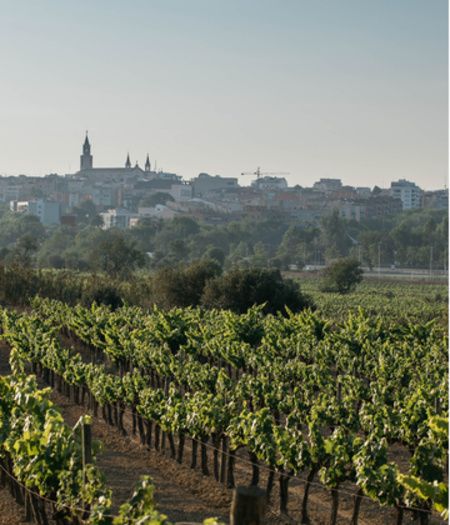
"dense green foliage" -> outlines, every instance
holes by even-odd
[[[211,259],[203,259],[205,260],[195,261],[191,265],[165,268],[161,269],[154,274],[151,279],[152,285],[151,292],[152,300],[157,304],[164,307],[183,306],[197,306],[201,304],[203,292],[208,281],[214,279],[219,276],[222,272],[221,266],[215,261]]]
[[[432,320],[446,326],[448,322],[448,287],[446,281],[439,284],[389,280],[366,279],[359,285],[353,293],[344,295],[322,291],[322,280],[319,274],[303,274],[301,278],[302,291],[312,297],[318,311],[327,318],[338,321],[343,319],[351,312],[356,313],[361,306],[368,315],[381,316],[389,320],[394,320],[398,323],[413,322],[423,323]]]
[[[156,309],[149,313],[134,307],[125,307],[112,312],[105,307],[73,308],[58,302],[35,300],[33,312],[19,315],[5,310],[3,314],[4,336],[22,360],[30,362],[50,378],[63,381],[75,389],[86,391],[108,420],[123,430],[123,413],[127,407],[142,417],[149,429],[152,444],[151,424],[166,433],[174,456],[187,436],[201,441],[203,473],[208,473],[206,443],[223,444],[233,456],[238,449],[246,450],[252,459],[276,470],[280,477],[281,510],[286,511],[289,474],[308,474],[310,481],[317,477],[333,494],[332,519],[336,512],[339,499],[337,491],[342,483],[351,483],[364,495],[385,506],[398,507],[400,517],[403,505],[429,510],[433,504],[441,511],[442,498],[423,497],[402,481],[396,456],[390,454],[390,448],[395,445],[409,465],[409,475],[437,484],[443,481],[446,452],[443,443],[434,443],[430,450],[430,417],[445,416],[448,409],[447,360],[447,338],[444,329],[434,322],[412,323],[358,313],[345,315],[342,320],[331,323],[317,313],[305,312],[286,316],[263,316],[259,307],[240,315],[218,310],[178,309],[166,312]],[[87,361],[77,350],[62,348],[59,334],[70,337],[90,353]],[[138,430],[143,443],[149,443],[149,435],[141,423]],[[227,482],[233,485],[233,466],[228,464]],[[307,511],[307,495],[303,507],[303,519]],[[355,499],[356,520],[359,508]]]
[[[323,273],[323,287],[324,291],[334,291],[343,294],[348,293],[356,287],[363,279],[363,271],[359,262],[355,259],[348,258],[344,258],[333,262],[328,266],[325,269]]]
[[[238,312],[243,312],[253,305],[265,303],[265,311],[274,313],[278,311],[285,312],[286,307],[294,311],[313,305],[312,301],[301,292],[299,284],[289,279],[283,279],[278,270],[254,269],[234,269],[221,275],[222,270],[219,264],[213,260],[204,259],[193,263],[185,267],[181,266],[161,269],[152,275],[145,274],[140,277],[114,278],[106,274],[96,275],[66,271],[40,271],[18,266],[8,267],[0,267],[0,302],[4,304],[25,305],[35,295],[62,300],[70,304],[80,303],[88,305],[94,302],[116,308],[124,304],[147,306],[155,304],[165,308],[177,306],[189,306],[222,307]]]
[[[111,272],[115,274],[129,274],[133,269],[141,267],[158,268],[192,262],[204,257],[213,258],[227,269],[233,267],[271,267],[285,269],[290,265],[323,264],[339,257],[354,256],[370,267],[397,264],[401,266],[427,268],[431,265],[438,270],[447,267],[448,221],[446,210],[418,210],[370,221],[355,222],[342,219],[336,213],[323,218],[320,223],[306,224],[284,219],[245,219],[218,225],[208,225],[187,217],[176,218],[172,220],[142,219],[138,225],[126,231],[102,230],[93,205],[87,201],[75,210],[78,222],[76,227],[63,226],[44,228],[36,217],[6,212],[0,213],[0,261],[4,264]],[[155,194],[154,199],[161,200],[165,195]]]
[[[72,429],[65,424],[61,414],[49,399],[49,389],[39,390],[34,376],[25,376],[21,371],[24,363],[20,356],[20,350],[16,350],[11,363],[15,371],[13,376],[0,377],[0,462],[3,468],[12,465],[11,474],[33,493],[28,495],[31,505],[42,514],[43,508],[34,494],[38,494],[55,502],[60,518],[66,518],[72,523],[83,523],[87,525],[132,525],[137,523],[158,525],[169,524],[165,517],[155,510],[153,499],[153,490],[148,478],[143,479],[132,499],[122,506],[117,517],[111,517],[111,491],[106,488],[102,475],[96,466],[90,463],[83,467],[80,439]],[[83,418],[79,423],[83,424],[88,418]]]
[[[235,269],[207,282],[202,297],[202,304],[211,308],[219,308],[231,310],[240,313],[244,313],[251,307],[255,305],[264,305],[263,312],[268,313],[286,312],[286,308],[292,311],[299,311],[305,308],[313,306],[312,300],[301,293],[298,285],[295,281],[283,278],[278,270],[254,269],[241,270]]]
[[[401,485],[424,501],[433,501],[437,510],[442,513],[445,518],[448,518],[448,502],[449,498],[448,487],[444,479],[444,472],[447,467],[448,433],[448,418],[436,416],[430,418],[428,425],[429,429],[428,435],[423,437],[414,455],[414,465],[413,472],[407,475],[399,473],[398,478]]]

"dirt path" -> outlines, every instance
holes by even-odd
[[[123,436],[117,430],[95,417],[92,428],[94,439],[98,439],[103,445],[101,452],[97,456],[97,464],[106,477],[107,484],[113,491],[115,512],[121,503],[130,497],[141,475],[150,475],[155,485],[155,498],[158,509],[174,521],[201,521],[205,518],[215,516],[225,520],[229,510],[229,496],[226,490],[217,487],[201,474],[175,462],[153,451],[149,451],[135,441]],[[81,415],[86,413],[85,409],[68,401],[66,397],[54,391],[50,397],[59,406],[67,423],[73,426]]]
[[[150,475],[155,485],[155,500],[160,511],[168,515],[170,521],[201,521],[207,517],[217,517],[225,521],[229,513],[230,496],[227,490],[217,486],[199,473],[162,456],[154,451],[149,451],[136,442],[122,435],[116,430],[98,418],[94,418],[92,428],[93,438],[101,442],[102,448],[97,457],[97,464],[105,476],[107,484],[113,491],[114,510],[117,511],[119,505],[130,497],[141,475]],[[22,511],[6,490],[0,490],[0,525],[17,525],[22,522],[16,515]],[[73,426],[82,414],[86,413],[85,409],[71,402],[53,389],[50,397],[60,409],[67,424]],[[0,374],[5,375],[10,373],[8,358],[10,350],[4,345],[0,345]]]
[[[24,523],[23,519],[24,517],[23,508],[17,504],[10,494],[8,490],[0,487],[0,525],[20,525]]]

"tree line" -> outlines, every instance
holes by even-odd
[[[111,275],[124,277],[141,268],[154,270],[165,267],[174,267],[181,263],[187,264],[202,258],[215,260],[223,269],[256,267],[285,270],[293,265],[300,269],[306,265],[326,264],[338,258],[352,257],[369,267],[398,265],[402,267],[443,269],[447,268],[448,248],[448,219],[446,210],[418,210],[376,220],[359,222],[343,220],[336,212],[324,218],[317,224],[298,223],[274,218],[262,219],[247,218],[219,225],[210,225],[186,216],[169,220],[145,219],[129,230],[102,230],[94,206],[87,202],[77,209],[77,226],[57,226],[45,228],[35,216],[15,214],[4,210],[0,217],[0,263],[37,268],[54,268],[107,273]]]
[[[275,313],[280,312],[285,315],[290,311],[299,311],[305,308],[315,308],[311,298],[303,293],[297,281],[283,278],[279,270],[262,268],[244,269],[237,268],[223,272],[219,264],[213,260],[200,260],[188,265],[160,269],[151,274],[132,275],[126,278],[112,277],[104,273],[77,272],[72,270],[36,269],[19,266],[0,266],[0,305],[28,306],[33,297],[38,296],[59,300],[71,305],[80,304],[89,306],[93,303],[108,305],[114,310],[126,304],[150,308],[155,305],[165,309],[176,307],[200,306],[207,309],[217,308],[243,313],[255,305],[261,305],[261,310],[265,313]]]

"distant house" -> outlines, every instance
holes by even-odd
[[[209,193],[219,190],[226,189],[234,189],[238,187],[238,178],[222,177],[218,175],[212,176],[206,173],[200,173],[197,177],[191,180],[191,184],[193,189],[193,196],[203,198],[207,197]]]
[[[153,207],[138,207],[138,219],[148,218],[171,219],[180,214],[177,210],[162,204],[158,204]]]
[[[359,223],[363,217],[364,218],[366,214],[366,208],[365,203],[361,203],[352,201],[344,201],[338,206],[340,216],[348,220],[353,220]]]
[[[399,181],[393,182],[391,184],[390,192],[391,196],[398,199],[402,202],[402,206],[403,210],[417,209],[421,207],[421,202],[423,191],[415,183],[408,181],[404,179],[400,179]]]
[[[26,213],[37,216],[44,226],[48,226],[60,224],[61,210],[61,203],[49,201],[42,199],[36,199],[38,200],[26,201],[10,201],[10,210],[17,213]]]
[[[369,198],[371,195],[371,189],[368,187],[356,187],[355,190],[356,193],[359,197],[364,198]]]
[[[284,177],[267,176],[263,176],[256,179],[256,180],[252,181],[251,186],[260,190],[277,190],[282,191],[288,188],[288,183]]]
[[[126,209],[122,208],[115,209],[110,209],[105,212],[99,213],[103,221],[103,229],[117,228],[120,229],[126,229],[130,227],[130,222],[132,219],[137,217],[137,214],[133,213]]]
[[[329,192],[336,191],[342,188],[342,183],[341,179],[321,178],[319,181],[314,183],[313,188],[320,191]]]
[[[448,209],[448,189],[441,190],[431,191],[424,192],[422,200],[422,207],[430,209]]]

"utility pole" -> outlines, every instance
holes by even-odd
[[[378,276],[380,279],[381,269],[381,242],[379,242],[378,245]]]

